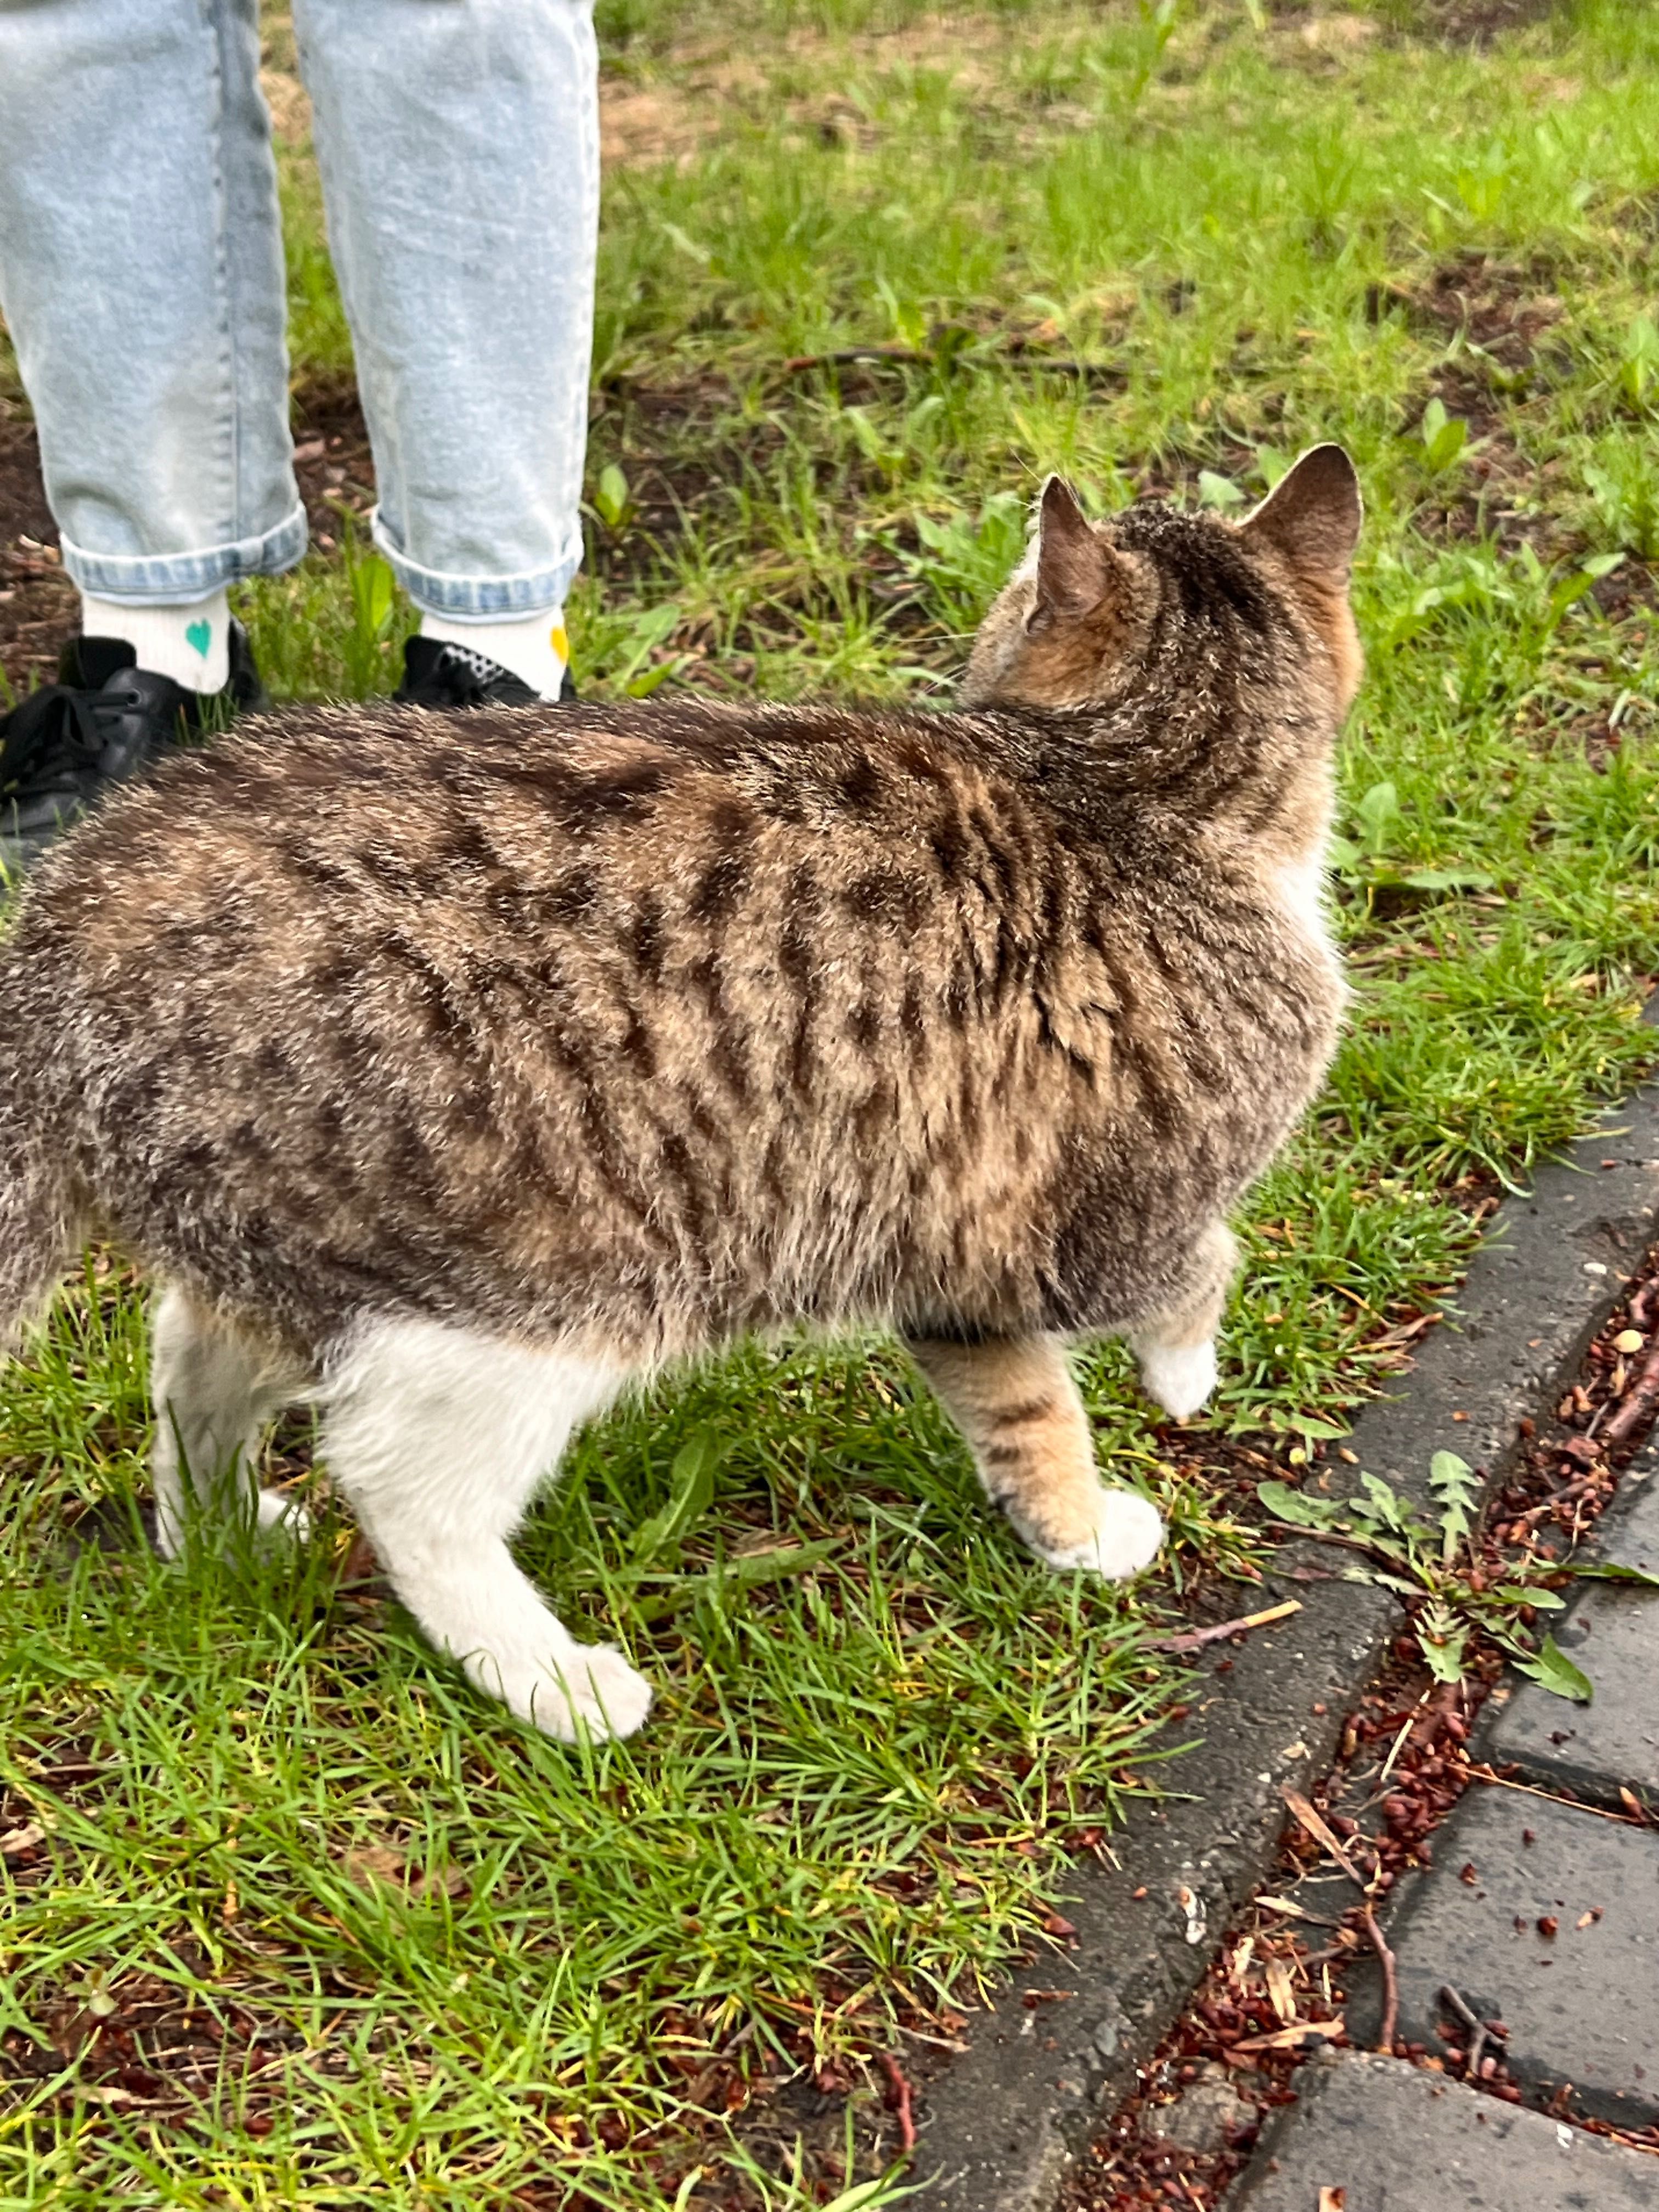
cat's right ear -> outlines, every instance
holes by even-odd
[[[1363,507],[1357,473],[1345,449],[1334,443],[1315,447],[1304,453],[1250,516],[1238,526],[1242,536],[1269,545],[1304,574],[1346,580],[1363,521]]]
[[[1028,632],[1047,629],[1057,618],[1080,620],[1117,593],[1121,578],[1119,560],[1113,549],[1094,532],[1070,488],[1056,475],[1046,481],[1040,501],[1036,600],[1025,623]]]

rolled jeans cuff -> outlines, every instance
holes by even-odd
[[[106,599],[185,604],[210,597],[228,584],[252,575],[277,574],[294,567],[305,554],[308,526],[303,505],[297,505],[281,523],[262,535],[198,550],[167,556],[116,556],[91,553],[60,534],[62,568],[83,592]]]
[[[475,576],[429,569],[412,561],[397,543],[378,506],[370,517],[373,542],[411,600],[424,611],[459,619],[493,620],[502,617],[527,616],[562,607],[582,561],[580,537],[564,557],[543,568],[498,576]]]

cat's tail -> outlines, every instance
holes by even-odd
[[[39,1316],[83,1241],[86,1206],[79,1180],[65,1152],[69,1133],[46,1093],[40,1037],[14,1031],[0,1035],[0,1363],[15,1351],[25,1328]]]

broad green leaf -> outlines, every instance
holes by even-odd
[[[1401,819],[1396,789],[1392,781],[1384,781],[1371,787],[1357,803],[1353,811],[1364,832],[1364,847],[1373,856],[1380,855],[1389,846],[1395,830]]]
[[[1370,1510],[1382,1525],[1402,1534],[1407,1532],[1410,1517],[1407,1508],[1390,1486],[1382,1479],[1363,1470],[1358,1479],[1365,1493]]]
[[[594,495],[593,504],[595,510],[609,528],[616,529],[627,519],[631,505],[629,482],[620,465],[611,462],[602,471]]]
[[[1431,398],[1425,408],[1420,422],[1420,437],[1429,468],[1438,471],[1447,468],[1461,455],[1468,437],[1468,423],[1464,419],[1449,416],[1439,398]]]
[[[1559,1593],[1535,1586],[1502,1584],[1488,1595],[1492,1598],[1509,1605],[1528,1605],[1539,1610],[1553,1611],[1563,1609],[1566,1601]]]
[[[677,1455],[671,1469],[669,1503],[639,1529],[634,1546],[635,1565],[641,1566],[678,1547],[713,1502],[715,1470],[726,1447],[710,1429],[701,1429],[691,1437]]]
[[[1268,1513],[1292,1525],[1324,1529],[1339,1525],[1342,1508],[1332,1500],[1310,1498],[1278,1480],[1267,1480],[1257,1485],[1257,1497]]]
[[[1529,1658],[1517,1657],[1515,1662],[1519,1671],[1534,1680],[1553,1694],[1587,1705],[1593,1701],[1593,1686],[1586,1674],[1560,1650],[1553,1636],[1547,1634],[1538,1652]]]
[[[1200,504],[1207,507],[1220,509],[1230,508],[1245,504],[1245,495],[1231,479],[1210,471],[1200,471],[1198,479],[1198,489]]]
[[[1257,447],[1255,453],[1257,470],[1269,489],[1273,489],[1288,471],[1291,465],[1292,456],[1272,446],[1264,444]]]
[[[1612,1563],[1593,1563],[1583,1565],[1571,1565],[1565,1570],[1578,1579],[1595,1579],[1635,1585],[1650,1589],[1659,1589],[1659,1577],[1643,1569]],[[1532,1601],[1537,1602],[1535,1594]]]

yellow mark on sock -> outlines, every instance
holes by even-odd
[[[568,665],[570,654],[567,631],[562,624],[556,624],[550,629],[550,640],[553,649],[563,664]]]

